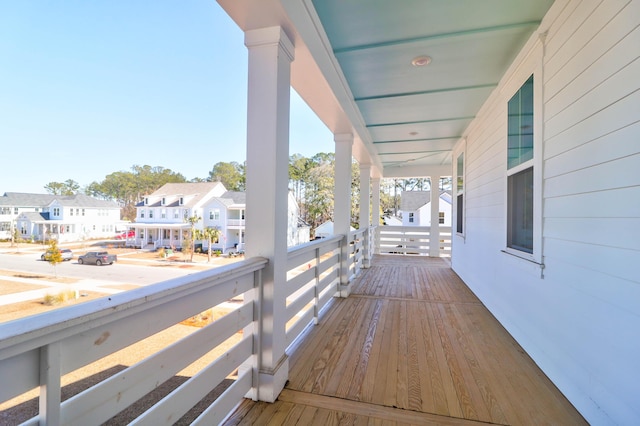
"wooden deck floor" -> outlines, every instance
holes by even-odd
[[[275,404],[245,401],[226,424],[293,425],[367,424],[374,425],[470,425],[487,424],[534,425],[578,425],[586,422],[449,267],[445,260],[438,258],[395,256],[377,256],[372,265],[355,283],[352,295],[346,299],[338,299],[319,325],[312,328],[290,358],[290,380]]]

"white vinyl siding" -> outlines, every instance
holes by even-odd
[[[452,267],[591,424],[640,424],[638,405],[640,366],[638,362],[640,319],[640,201],[640,53],[640,1],[605,0],[597,2],[570,0],[555,3],[541,25],[541,36],[534,34],[464,135],[455,152],[464,152],[465,170],[464,241],[453,245]],[[507,101],[532,73],[536,87],[543,92],[541,137],[540,158],[534,160],[534,179],[540,179],[540,237],[541,253],[537,264],[503,253],[507,207]]]

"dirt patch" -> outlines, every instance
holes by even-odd
[[[17,282],[1,279],[0,280],[0,296],[4,295],[17,293],[34,290],[45,288],[49,287],[48,286]]]
[[[23,272],[10,271],[6,270],[0,270],[0,276],[7,277],[11,277],[27,279],[41,280],[50,282],[71,284],[78,282],[78,279],[71,278],[67,277],[56,277],[55,275],[41,274],[31,274]]]
[[[50,306],[44,305],[42,299],[38,299],[1,306],[0,307],[0,323],[6,322],[17,319],[50,311],[56,309],[84,302],[106,296],[104,293],[93,292],[89,291],[80,292],[83,296],[73,300],[70,300],[63,304]],[[56,289],[52,289],[52,293],[54,293]]]

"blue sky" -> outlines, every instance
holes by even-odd
[[[102,180],[112,172],[131,169],[133,165],[161,166],[183,174],[188,180],[197,177],[206,178],[216,162],[245,161],[246,141],[246,117],[247,55],[242,33],[214,0],[111,0],[63,0],[0,0],[0,192],[25,192],[44,193],[44,184],[72,179],[82,186]],[[333,151],[333,136],[297,95],[292,91],[291,135],[290,154],[299,153],[306,156]]]

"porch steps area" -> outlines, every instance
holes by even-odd
[[[378,256],[353,284],[351,297],[336,300],[321,319],[321,324],[310,328],[291,353],[289,381],[275,404],[245,400],[225,424],[298,425],[358,424],[474,425],[481,424],[540,425],[547,424],[578,425],[587,423],[530,358],[450,268],[446,259],[418,256]]]

